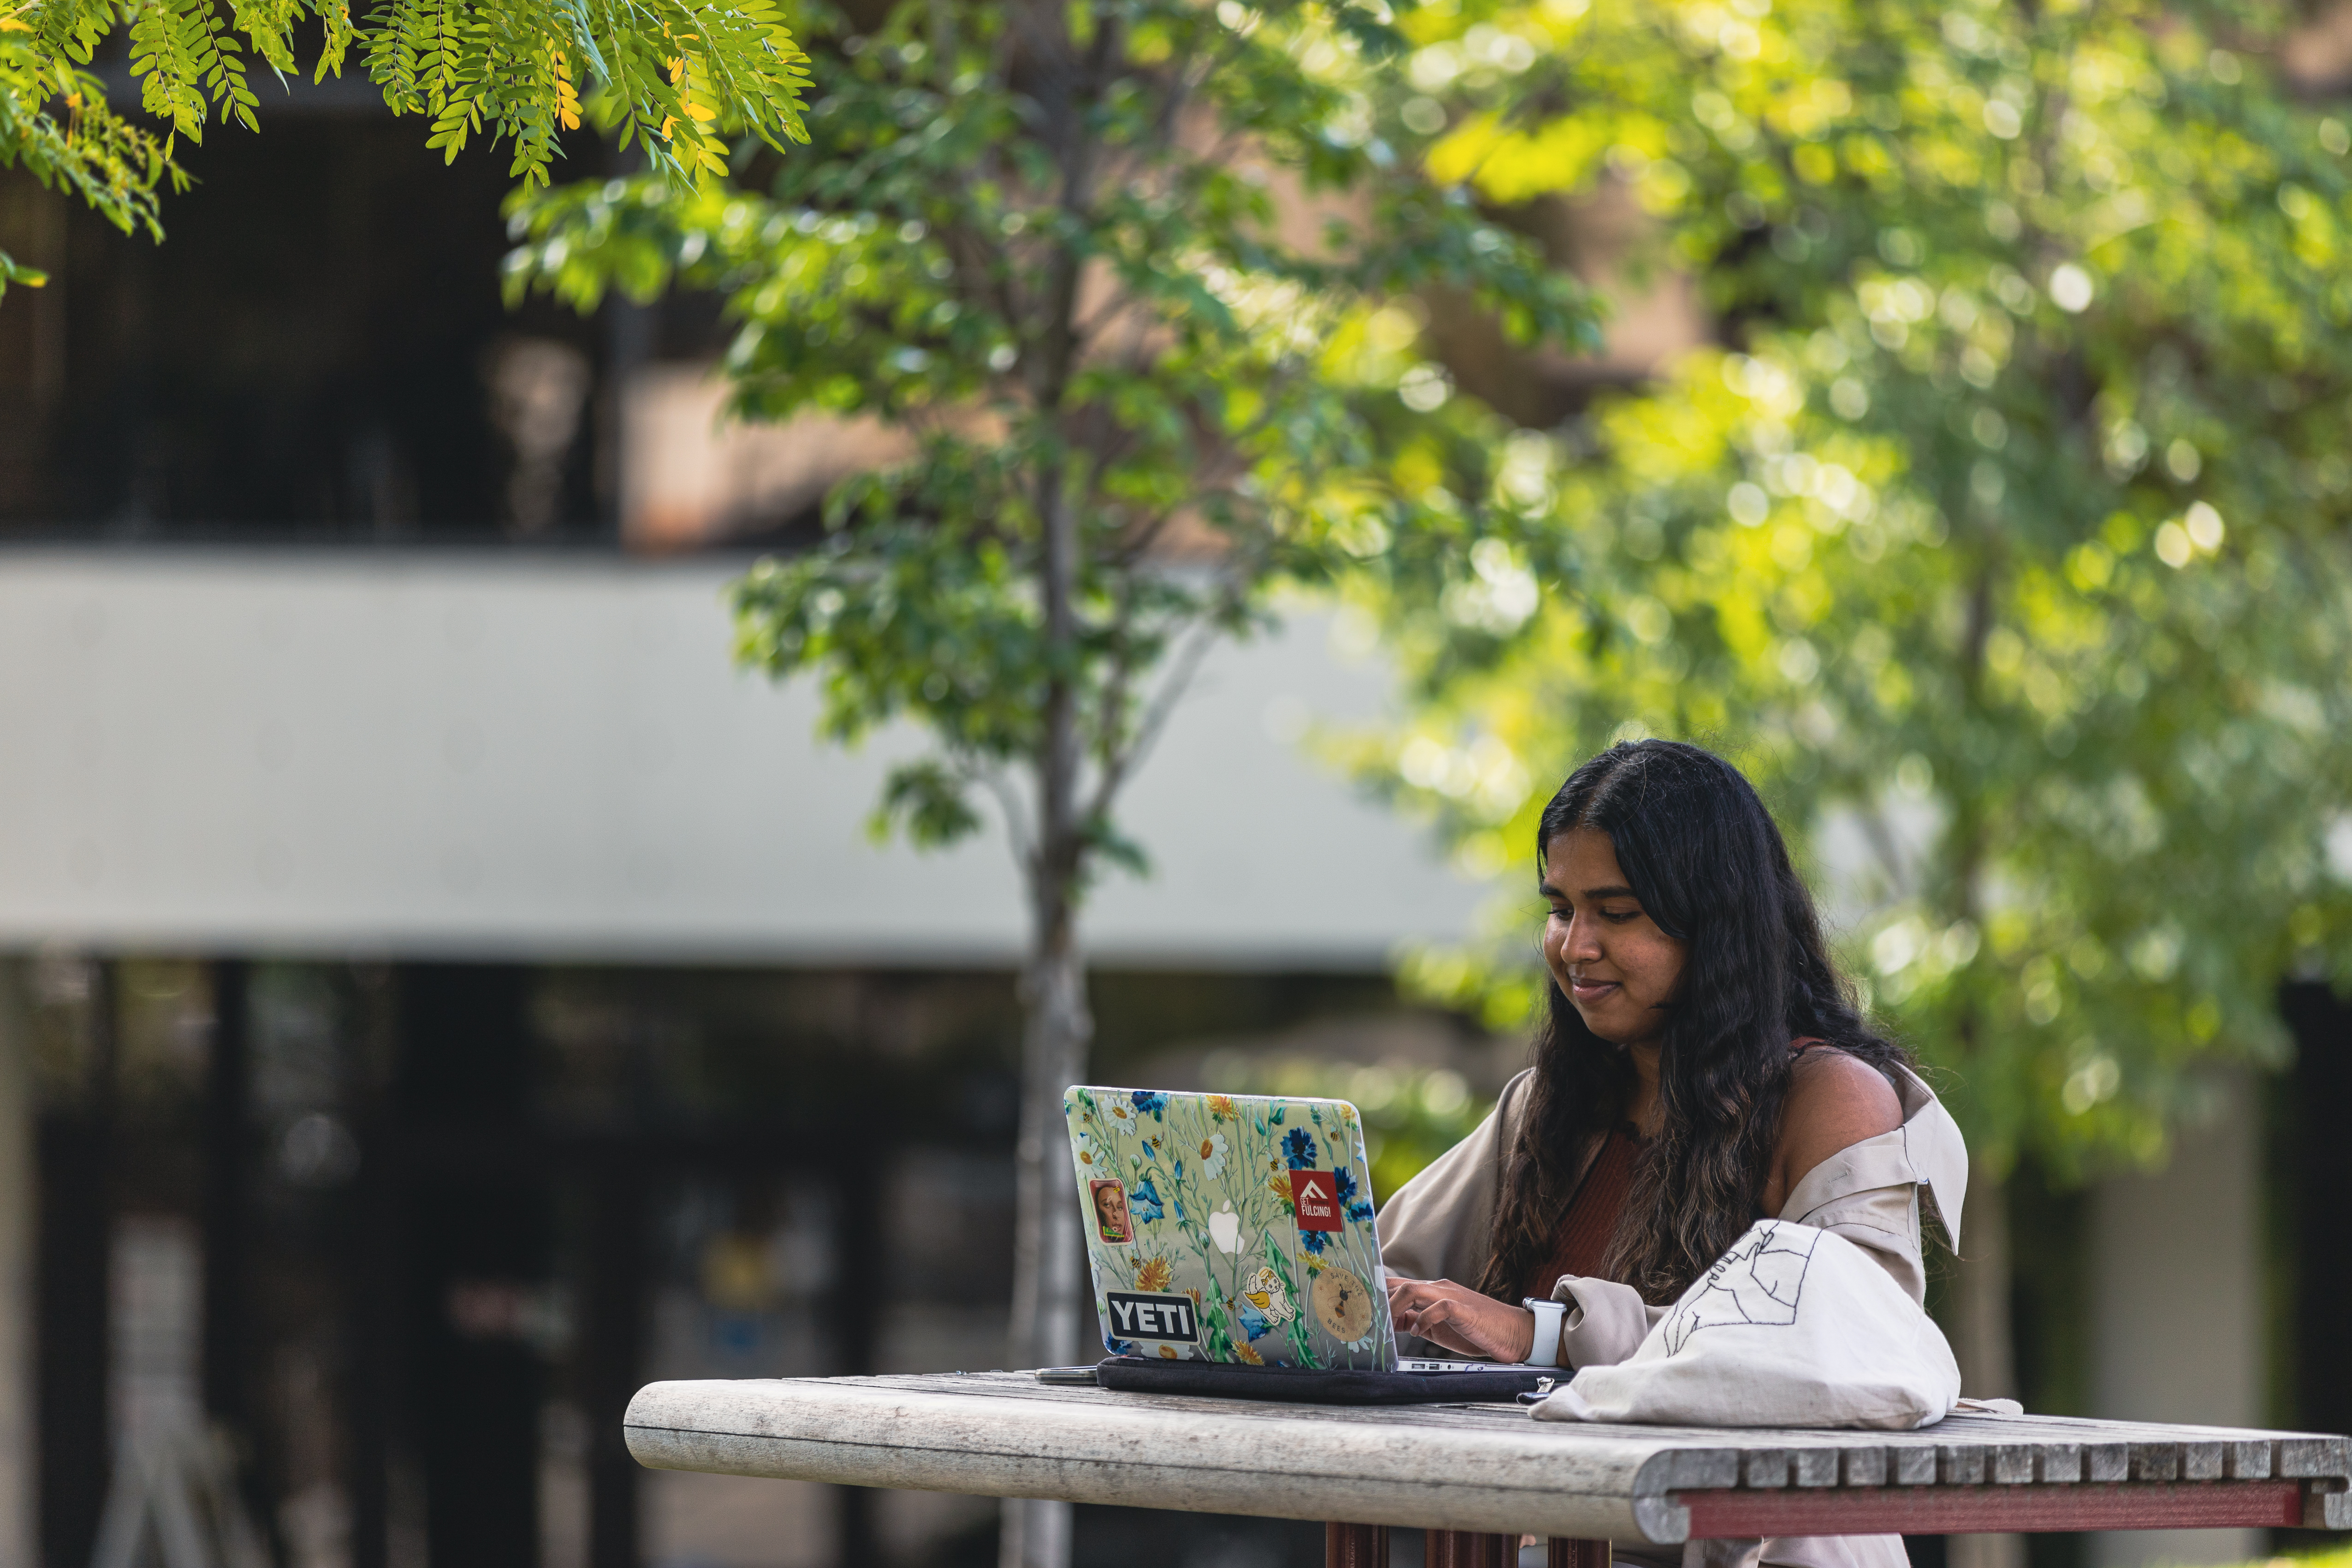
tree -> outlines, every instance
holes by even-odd
[[[730,137],[751,135],[774,147],[806,138],[799,117],[805,61],[772,0],[526,0],[509,5],[477,0],[383,0],[361,26],[348,0],[233,0],[226,14],[215,0],[7,0],[0,5],[0,168],[22,166],[47,188],[68,190],[121,230],[163,237],[159,188],[184,189],[187,180],[173,160],[178,137],[201,143],[208,119],[257,130],[260,103],[247,56],[280,80],[299,72],[295,35],[315,26],[321,40],[313,79],[339,74],[354,46],[391,110],[429,119],[428,143],[453,160],[473,137],[512,142],[512,174],[544,186],[562,133],[593,116],[664,176],[685,184],[728,168]],[[160,132],[116,112],[90,63],[119,22],[128,27],[130,64],[146,112],[163,123]],[[0,252],[0,297],[11,282],[39,286],[41,274]]]
[[[925,846],[971,834],[992,796],[1012,837],[1029,899],[1013,1364],[1053,1363],[1075,1352],[1079,1268],[1059,1115],[1062,1088],[1082,1078],[1090,1033],[1077,919],[1086,888],[1108,867],[1143,868],[1143,848],[1117,825],[1116,804],[1207,646],[1261,625],[1276,591],[1367,562],[1471,581],[1466,549],[1488,526],[1490,491],[1495,424],[1420,357],[1414,289],[1441,284],[1483,303],[1523,342],[1584,341],[1581,293],[1529,247],[1423,174],[1387,58],[1396,37],[1379,0],[1201,5],[1187,0],[1021,0],[1005,5],[904,4],[871,33],[841,28],[817,54],[819,147],[782,162],[768,193],[679,192],[653,181],[562,190],[524,202],[515,279],[591,308],[612,282],[646,297],[674,279],[724,289],[740,326],[724,365],[740,415],[775,420],[805,409],[877,416],[916,439],[910,459],[838,488],[812,548],[758,566],[735,590],[741,658],[781,678],[807,672],[822,682],[825,734],[845,743],[900,719],[927,731],[934,751],[891,773],[877,819]],[[1008,1510],[1007,1561],[1058,1561],[1054,1510]]]
[[[1955,1335],[1974,1383],[2009,1380],[2000,1177],[2024,1152],[2062,1175],[2159,1158],[2206,1061],[2280,1056],[2275,987],[2290,970],[2352,979],[2352,899],[2326,847],[2352,805],[2352,567],[2346,530],[2352,479],[2339,435],[2352,411],[2352,289],[2341,264],[2352,195],[2345,123],[2289,101],[2263,62],[2289,13],[2258,5],[2221,16],[2136,2],[1925,8],[1891,0],[1666,5],[1472,0],[1412,15],[1412,74],[1453,118],[1431,167],[1506,203],[1628,186],[1651,216],[1649,263],[1696,276],[1720,341],[1569,422],[1525,497],[1516,542],[1544,574],[1544,608],[1499,629],[1404,581],[1376,593],[1421,695],[1419,718],[1357,759],[1440,820],[1473,863],[1517,872],[1543,792],[1523,794],[1527,769],[1550,776],[1622,733],[1662,732],[1729,744],[1822,860],[1859,864],[1856,948],[1877,1005],[1948,1080],[1976,1157]],[[1508,952],[1430,955],[1423,982],[1512,1013],[1530,994],[1524,937]]]

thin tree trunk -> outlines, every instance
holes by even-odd
[[[1964,1241],[1953,1304],[1954,1352],[1961,1371],[1963,1394],[1971,1398],[2018,1397],[2011,1306],[2011,1268],[2009,1219],[2004,1185],[1981,1159],[1971,1162],[1962,1221]],[[2025,1557],[2022,1537],[2013,1533],[1952,1536],[1948,1544],[1949,1568],[2023,1568]]]
[[[1049,661],[1038,764],[1038,821],[1028,872],[1033,944],[1022,984],[1024,1030],[1018,1165],[1013,1361],[1022,1367],[1057,1364],[1075,1350],[1075,1224],[1056,1226],[1050,1221],[1075,1202],[1073,1182],[1060,1155],[1064,1142],[1061,1095],[1083,1073],[1092,1029],[1076,927],[1076,894],[1083,847],[1078,816],[1079,749],[1072,672],[1076,648],[1076,521],[1065,497],[1059,464],[1039,476],[1038,507],[1044,539],[1041,584]]]
[[[1954,1306],[1954,1350],[1966,1395],[1982,1399],[2017,1396],[2011,1302],[2011,1270],[2009,1218],[2003,1184],[1980,1149],[1971,1158],[1962,1217],[1963,1242]],[[1972,794],[1974,780],[1965,780],[1958,792],[1951,832],[1956,852],[1954,886],[1959,916],[1981,926],[1979,885],[1986,852],[1986,821]],[[1959,652],[1963,690],[1971,710],[1980,708],[1985,654],[1994,618],[1994,588],[1999,541],[1995,538],[1970,586]],[[2024,1568],[2023,1538],[2015,1534],[1955,1535],[1949,1544],[1949,1568]],[[1972,1064],[1979,1052],[1979,1016],[1971,1005],[1957,1019],[1957,1035],[1965,1059]]]
[[[1964,1243],[1954,1300],[1955,1353],[1961,1369],[1964,1394],[1973,1398],[2016,1397],[2014,1351],[2011,1318],[2011,1260],[2004,1185],[1980,1160],[1971,1163],[1963,1214]]]
[[[1077,1355],[1079,1310],[1076,1200],[1066,1149],[1061,1099],[1064,1088],[1083,1079],[1091,1027],[1081,956],[1066,926],[1062,942],[1034,959],[1024,984],[1027,1011],[1018,1158],[1014,1296],[1009,1364],[1019,1369],[1067,1363]],[[1008,1500],[1003,1506],[1000,1568],[1064,1568],[1070,1557],[1070,1504],[1040,1500]]]
[[[1083,1078],[1093,1029],[1076,924],[1076,894],[1083,847],[1078,799],[1079,749],[1072,672],[1076,663],[1076,519],[1063,492],[1063,473],[1055,464],[1039,479],[1038,508],[1044,536],[1042,596],[1050,661],[1038,765],[1038,822],[1029,872],[1034,943],[1023,983],[1024,1026],[1011,1356],[1013,1367],[1027,1368],[1065,1363],[1076,1353],[1078,1308],[1076,1192],[1066,1157],[1061,1098],[1066,1087]],[[1065,1568],[1069,1560],[1071,1512],[1068,1504],[1021,1499],[1005,1503],[1000,1548],[1000,1568]]]
[[[1063,462],[1054,459],[1037,473],[1034,499],[1041,536],[1039,586],[1047,668],[1036,756],[1037,820],[1027,871],[1032,910],[1032,947],[1023,983],[1024,1026],[1011,1360],[1023,1369],[1065,1363],[1077,1354],[1080,1281],[1077,1196],[1067,1154],[1061,1095],[1084,1078],[1093,1026],[1076,924],[1077,892],[1088,847],[1080,794],[1082,750],[1078,710],[1080,523]],[[1033,42],[1052,41],[1033,58],[1060,165],[1059,207],[1076,219],[1089,208],[1097,146],[1086,110],[1099,94],[1102,66],[1114,53],[1115,19],[1097,12],[1095,37],[1084,61],[1075,52],[1066,7],[1032,0]],[[1078,353],[1077,300],[1083,257],[1066,243],[1052,252],[1028,349],[1030,391],[1039,411],[1066,421],[1065,403]],[[999,1568],[1068,1568],[1073,1510],[1066,1503],[1015,1499],[1003,1505]]]
[[[1091,1028],[1081,960],[1074,943],[1066,942],[1034,966],[1027,984],[1033,993],[1024,1036],[1023,1100],[1018,1150],[1015,1289],[1010,1354],[1013,1365],[1023,1368],[1065,1364],[1076,1353],[1078,1321],[1076,1196],[1068,1162],[1062,1104],[1063,1090],[1083,1078]]]

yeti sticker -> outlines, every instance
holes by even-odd
[[[1113,1334],[1124,1338],[1192,1343],[1199,1342],[1194,1303],[1188,1296],[1107,1292],[1107,1301]]]
[[[1807,1226],[1765,1223],[1712,1266],[1699,1286],[1677,1304],[1664,1322],[1666,1354],[1677,1354],[1695,1332],[1708,1327],[1727,1325],[1787,1326],[1794,1324],[1805,1274],[1822,1231]]]

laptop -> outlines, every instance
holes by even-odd
[[[1399,1357],[1383,1283],[1360,1115],[1346,1100],[1196,1093],[1071,1086],[1063,1099],[1098,1316],[1108,1353],[1279,1367],[1420,1372],[1492,1371],[1501,1363]]]

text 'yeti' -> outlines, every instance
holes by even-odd
[[[1123,1337],[1188,1342],[1198,1342],[1194,1305],[1187,1296],[1109,1293],[1106,1294],[1114,1333]]]

